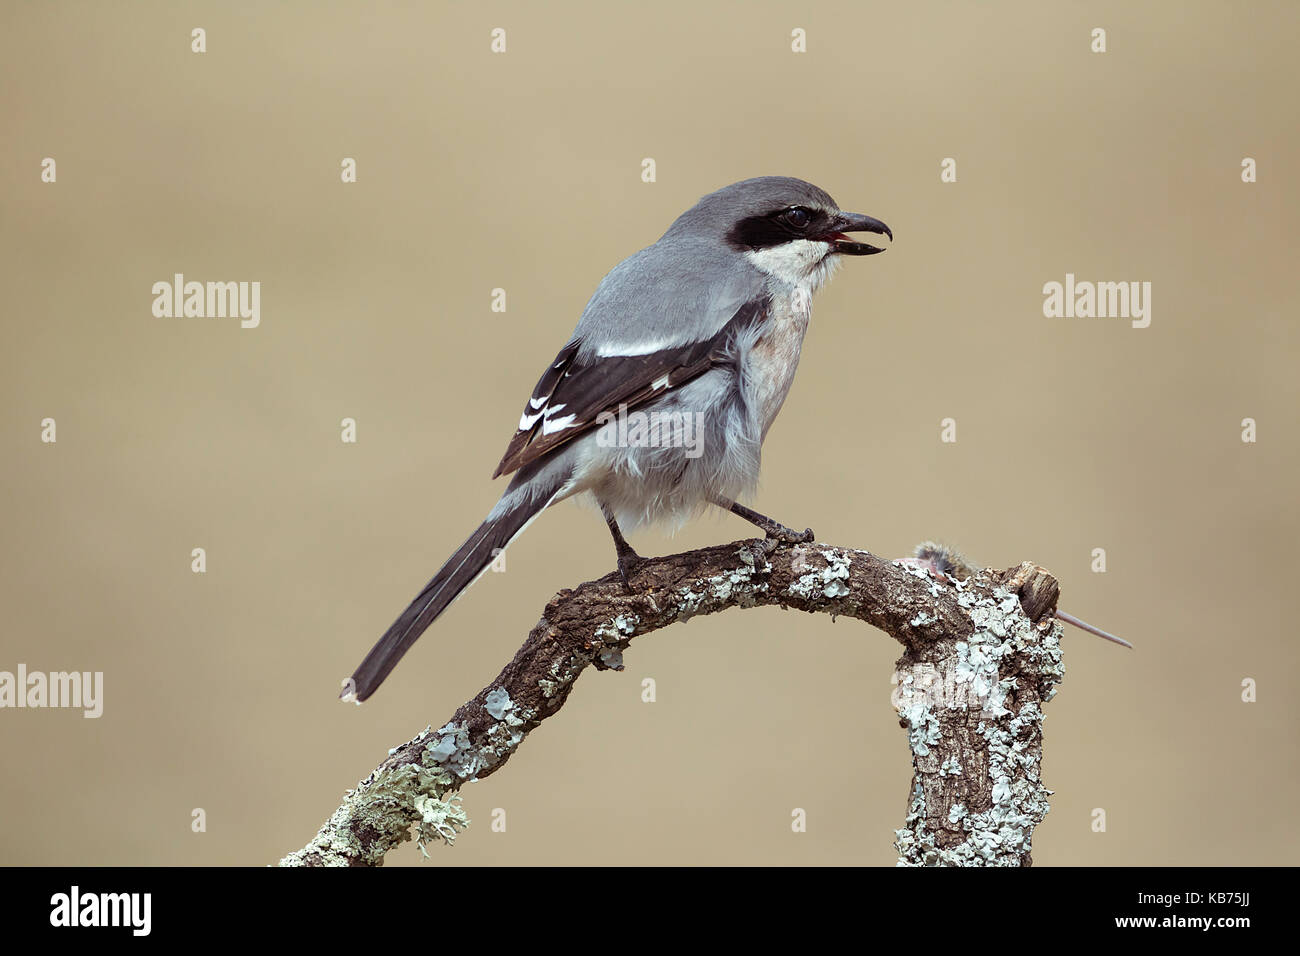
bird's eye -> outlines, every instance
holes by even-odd
[[[796,206],[785,210],[782,217],[787,224],[797,229],[801,229],[807,226],[811,218],[811,214],[809,210],[803,207]]]

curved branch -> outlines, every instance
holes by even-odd
[[[386,852],[410,838],[414,823],[421,848],[437,839],[450,843],[468,823],[459,802],[459,786],[498,771],[531,731],[562,708],[579,674],[588,667],[622,670],[622,652],[634,638],[690,618],[731,608],[773,605],[855,618],[882,629],[905,647],[896,671],[895,703],[913,751],[914,776],[910,812],[897,840],[901,863],[1028,864],[1031,831],[1046,811],[1046,790],[1039,780],[1041,704],[1050,698],[1062,676],[1058,625],[1052,620],[1057,584],[1045,571],[1028,563],[1009,572],[984,571],[967,582],[954,583],[925,569],[881,559],[867,552],[818,543],[786,544],[750,540],[647,560],[633,575],[630,594],[616,573],[556,594],[514,658],[494,680],[436,731],[429,728],[399,747],[353,791],[308,845],[280,860],[282,865],[381,865]]]

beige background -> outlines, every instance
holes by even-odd
[[[1294,4],[818,5],[689,2],[574,8],[492,5],[5,4],[0,15],[0,259],[5,273],[0,668],[104,670],[106,712],[0,711],[0,860],[7,863],[264,864],[301,845],[387,749],[449,714],[496,675],[555,590],[611,571],[614,551],[595,511],[567,504],[542,517],[509,553],[507,574],[489,574],[441,619],[363,709],[337,703],[336,686],[501,491],[488,479],[539,371],[565,340],[598,279],[707,191],[755,174],[799,175],[896,230],[887,254],[848,262],[818,302],[797,385],[767,443],[759,509],[835,543],[895,556],[940,535],[991,565],[1035,559],[1060,575],[1064,607],[1134,640],[1133,653],[1070,632],[1065,686],[1047,711],[1045,779],[1057,796],[1033,843],[1038,864],[1296,863],[1296,460],[1297,9]],[[860,624],[765,609],[696,620],[633,643],[624,674],[585,674],[563,713],[533,734],[505,771],[463,792],[475,826],[437,863],[890,863],[909,788],[909,753],[888,701],[896,644]],[[1043,318],[1041,286],[1069,272],[1083,279],[1152,281],[1153,324]],[[151,285],[172,277],[262,282],[262,327],[243,331],[235,320],[153,318]],[[644,554],[747,536],[739,519],[721,515],[675,537],[634,536]],[[1088,52],[1092,27],[1108,28],[1109,53]],[[339,183],[342,157],[358,159],[360,183]],[[1258,159],[1260,182],[1240,182],[1242,156]],[[189,52],[191,27],[207,28],[208,53]],[[339,441],[343,416],[359,420],[358,444]],[[488,53],[495,26],[508,29],[508,54]],[[791,28],[808,30],[808,54],[789,52]],[[44,156],[58,160],[58,184],[38,181]],[[208,573],[190,573],[191,548],[207,548]],[[939,421],[957,419],[958,443],[940,444]],[[43,417],[57,418],[58,444],[38,440]],[[1107,549],[1109,573],[1090,573],[1092,548]],[[807,809],[808,833],[790,833],[791,808]],[[938,181],[945,156],[958,159],[958,183]],[[489,311],[492,288],[508,290],[508,313]],[[658,681],[658,703],[640,703],[642,678]],[[1257,445],[1238,437],[1245,416],[1259,421]],[[1239,701],[1244,677],[1259,681],[1258,703]],[[658,160],[658,183],[639,181],[645,156]],[[1091,832],[1092,808],[1107,810],[1108,832]],[[207,833],[190,832],[194,807],[207,811]],[[506,834],[489,828],[496,807],[507,810]],[[389,862],[418,864],[412,845]]]

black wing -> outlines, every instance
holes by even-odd
[[[727,361],[728,347],[740,331],[767,317],[770,300],[766,297],[749,302],[740,308],[720,331],[707,340],[639,355],[595,357],[584,363],[577,360],[581,340],[569,342],[542,376],[525,407],[520,423],[492,477],[508,474],[596,427],[602,412],[616,412],[621,404],[631,410]]]

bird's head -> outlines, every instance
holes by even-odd
[[[819,286],[842,255],[863,256],[883,252],[883,248],[851,239],[849,233],[866,232],[886,235],[892,240],[892,232],[886,224],[870,216],[842,211],[827,192],[805,181],[788,177],[763,177],[737,182],[704,197],[671,226],[664,238],[680,235],[712,239],[745,256],[755,267],[777,279],[798,286]]]

